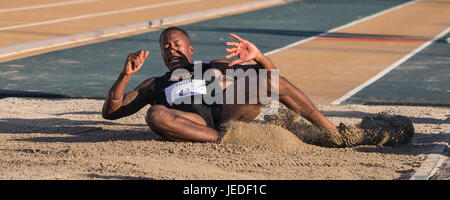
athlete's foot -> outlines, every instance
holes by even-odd
[[[357,126],[363,129],[367,138],[365,143],[370,144],[382,145],[387,146],[392,146],[396,144],[406,144],[411,142],[414,135],[414,128],[411,120],[407,117],[398,115],[390,116],[384,113],[379,113],[379,114],[371,116],[364,117],[360,124]]]
[[[323,147],[336,148],[342,147],[346,147],[346,144],[344,143],[344,139],[342,135],[341,135],[339,131],[322,131],[319,141],[318,145]],[[341,125],[343,125],[342,122]]]

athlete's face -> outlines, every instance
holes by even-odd
[[[181,32],[176,30],[168,32],[161,36],[160,46],[161,50],[161,54],[167,68],[171,71],[188,65],[192,63],[192,54],[194,53],[194,49],[189,40],[188,37]]]

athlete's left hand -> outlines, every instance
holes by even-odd
[[[225,57],[228,59],[236,56],[240,59],[234,60],[228,64],[229,67],[234,66],[232,65],[243,63],[256,59],[262,55],[261,51],[252,43],[232,33],[228,34],[234,38],[238,40],[240,42],[226,42],[226,45],[231,46],[235,46],[231,48],[226,48],[226,51],[230,53]]]

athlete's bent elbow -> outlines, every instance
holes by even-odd
[[[102,117],[107,120],[113,120],[118,119],[112,115],[105,112],[102,112]]]
[[[103,112],[102,111],[102,115],[103,119],[111,120],[110,116],[107,114]]]

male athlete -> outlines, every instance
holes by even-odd
[[[199,93],[190,94],[195,96],[203,94],[201,89],[206,83],[201,80],[194,81],[173,72],[179,69],[184,69],[191,73],[195,69],[192,59],[194,48],[187,33],[178,27],[171,27],[164,30],[160,36],[160,45],[162,58],[169,71],[165,75],[158,77],[151,77],[140,84],[131,92],[124,94],[125,89],[133,74],[139,71],[148,55],[148,51],[141,50],[128,55],[123,70],[109,91],[104,103],[102,113],[103,118],[112,120],[127,116],[135,113],[148,104],[150,104],[145,120],[152,131],[170,140],[175,141],[215,142],[219,139],[218,126],[222,123],[230,120],[251,121],[259,114],[265,105],[259,101],[255,104],[249,104],[227,103],[225,99],[223,104],[189,103],[175,104],[172,91],[178,87],[191,86],[200,83],[197,88],[185,88],[192,91],[200,89]],[[203,64],[203,70],[211,68],[219,69],[223,73],[225,68],[258,69],[264,69],[269,72],[277,69],[270,59],[263,54],[254,44],[230,32],[230,36],[238,40],[238,42],[229,42],[225,44],[231,47],[224,49],[229,53],[226,58],[238,57],[232,61],[213,61]],[[295,87],[286,79],[280,76],[277,82],[266,80],[269,84],[278,84],[278,93],[279,101],[296,113],[307,119],[326,133],[338,131],[336,126],[326,119],[302,91]],[[255,65],[239,65],[253,60]],[[324,145],[333,146],[332,141],[325,141]],[[224,84],[221,92],[225,92],[228,85]],[[255,84],[247,81],[246,88],[250,84]],[[182,90],[176,90],[181,92],[181,96],[185,95]],[[328,140],[325,133],[323,139]],[[192,96],[186,95],[190,99]]]

